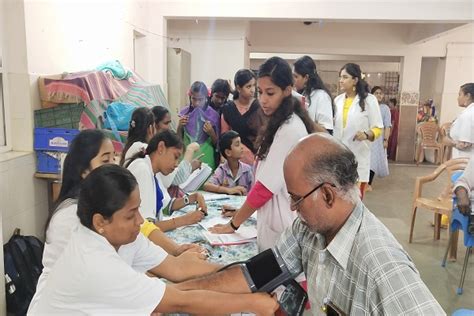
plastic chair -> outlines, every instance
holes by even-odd
[[[463,291],[463,286],[465,278],[468,263],[471,250],[474,245],[474,236],[468,232],[469,217],[461,213],[457,207],[456,203],[456,199],[454,199],[453,206],[454,207],[450,226],[451,230],[447,248],[442,262],[442,267],[446,267],[446,263],[448,254],[451,244],[454,232],[458,230],[462,230],[464,235],[464,244],[466,247],[466,252],[459,285],[457,289],[457,294],[461,295]]]
[[[419,140],[417,146],[417,150],[415,159],[417,165],[424,160],[424,149],[433,149],[435,152],[435,164],[441,162],[441,143],[438,142],[439,130],[438,125],[434,122],[425,122],[419,124],[416,129],[419,136]]]
[[[439,141],[441,145],[441,153],[440,151],[441,163],[442,163],[450,159],[451,159],[452,150],[453,146],[453,142],[449,136],[450,129],[452,124],[453,123],[449,122],[441,125],[439,131]]]
[[[416,178],[412,208],[412,215],[409,239],[409,243],[411,243],[413,238],[413,233],[417,209],[420,208],[424,208],[433,211],[435,214],[435,222],[434,239],[439,241],[440,237],[441,215],[446,215],[450,217],[453,209],[451,192],[453,184],[450,179],[455,172],[464,170],[469,160],[468,158],[458,158],[456,159],[452,159],[442,164],[432,173],[428,175]],[[444,172],[448,173],[449,182],[446,184],[445,188],[437,198],[427,198],[423,196],[423,185],[427,183],[435,180]]]
[[[451,316],[474,316],[474,310],[468,309],[459,309],[455,311],[454,311]]]

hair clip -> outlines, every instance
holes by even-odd
[[[136,126],[136,122],[133,120],[130,121],[130,126],[133,128],[137,127]]]
[[[361,79],[364,80],[365,80],[366,75],[364,75],[366,74],[362,72],[361,75]]]

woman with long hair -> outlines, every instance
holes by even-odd
[[[364,79],[359,65],[352,63],[348,63],[342,67],[340,71],[339,84],[343,93],[336,97],[334,101],[336,105],[334,131],[334,136],[339,139],[351,149],[357,158],[358,164],[358,172],[362,199],[364,194],[366,185],[369,180],[370,166],[370,143],[380,136],[384,127],[377,99],[373,95],[369,93],[368,85]]]
[[[271,57],[260,66],[257,81],[259,96],[259,103],[264,115],[268,118],[268,122],[258,139],[255,184],[250,191],[244,203],[227,224],[213,226],[210,231],[216,233],[232,233],[237,230],[241,224],[258,209],[257,240],[259,250],[262,251],[273,246],[280,235],[292,223],[296,216],[295,212],[291,211],[288,193],[286,187],[283,172],[284,159],[293,146],[303,137],[313,132],[314,124],[297,99],[292,97],[293,79],[291,68],[286,61],[278,57]]]
[[[302,56],[294,62],[294,70],[293,74],[295,83],[293,83],[298,93],[302,94],[305,98],[308,105],[308,113],[311,119],[322,126],[331,134],[333,130],[333,110],[334,108],[333,101],[329,92],[317,72],[316,65],[312,58],[308,56]]]
[[[257,151],[257,138],[260,128],[264,125],[265,117],[255,97],[256,77],[252,71],[247,69],[241,69],[234,75],[234,81],[235,89],[233,93],[233,101],[229,101],[222,109],[221,124],[221,132],[222,134],[230,130],[234,130],[240,135],[244,148],[244,153],[241,160],[243,162],[252,165],[255,159],[255,155]]]
[[[122,152],[120,162],[120,166],[126,164],[129,159],[137,152],[145,150],[147,144],[151,138],[155,134],[154,115],[151,109],[144,107],[140,107],[135,110],[132,114],[131,120],[129,124],[129,128],[128,132],[127,141]]]

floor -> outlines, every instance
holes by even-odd
[[[417,212],[413,243],[409,245],[408,240],[411,215],[411,208],[414,186],[416,177],[426,175],[432,172],[436,166],[430,165],[410,165],[390,164],[390,175],[385,178],[375,178],[373,184],[373,192],[367,192],[364,202],[367,206],[392,232],[414,261],[424,281],[449,316],[454,311],[461,308],[474,309],[474,253],[470,257],[467,273],[464,285],[464,291],[462,295],[456,294],[465,255],[465,248],[462,242],[462,232],[459,239],[457,262],[448,262],[446,269],[440,266],[447,245],[448,235],[446,230],[442,230],[441,239],[436,242],[433,238],[433,228],[431,224],[433,220],[433,214],[429,211],[421,209]],[[424,196],[437,196],[448,179],[444,178],[424,187]]]

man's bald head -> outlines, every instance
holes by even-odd
[[[352,151],[341,142],[329,134],[323,133],[314,133],[300,140],[294,148],[290,152],[285,160],[284,168],[285,172],[300,171],[306,181],[314,185],[324,182],[333,184],[343,192],[353,191],[350,195],[354,197],[355,192],[353,189],[358,180],[357,167],[357,161]]]

